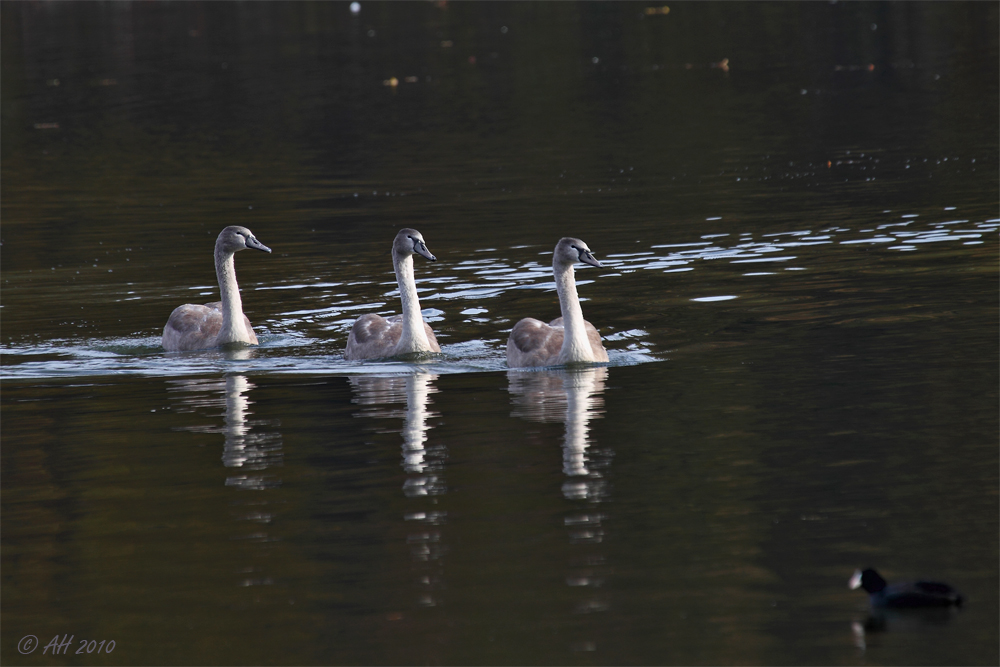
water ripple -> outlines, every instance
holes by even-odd
[[[59,341],[33,346],[1,346],[0,351],[4,356],[3,380],[15,380],[116,375],[121,376],[174,377],[226,373],[238,373],[250,375],[310,375],[341,376],[374,374],[405,375],[428,372],[442,374],[507,371],[505,347],[482,340],[475,340],[443,345],[441,354],[424,356],[415,360],[346,361],[340,352],[328,353],[324,351],[325,341],[285,335],[261,335],[260,346],[178,353],[163,353],[159,337],[150,337],[88,341]],[[636,337],[646,334],[639,329],[608,336],[608,340],[629,340],[626,349],[609,350],[610,366],[629,366],[657,360]],[[289,348],[298,348],[288,355]]]
[[[17,379],[119,375],[175,376],[222,372],[344,375],[374,373],[412,373],[418,370],[439,373],[492,372],[505,369],[505,335],[511,320],[491,316],[483,301],[517,290],[555,291],[547,250],[537,253],[541,260],[525,260],[526,247],[502,249],[484,248],[476,259],[438,263],[418,283],[428,322],[447,322],[446,314],[461,313],[464,323],[491,328],[488,335],[502,338],[442,344],[442,354],[413,363],[404,361],[348,362],[342,358],[342,343],[358,312],[395,313],[398,292],[394,282],[379,280],[349,282],[294,282],[257,286],[253,290],[317,290],[302,299],[315,302],[315,307],[297,307],[262,323],[259,348],[164,354],[158,336],[87,340],[66,339],[1,345],[3,379]],[[824,265],[838,252],[854,252],[858,249],[912,253],[937,244],[977,245],[1000,229],[1000,219],[926,221],[915,214],[904,214],[857,231],[837,225],[761,234],[759,240],[744,231],[731,243],[725,243],[730,234],[707,234],[696,240],[652,244],[629,253],[610,253],[601,260],[613,272],[602,274],[577,273],[581,287],[593,282],[588,276],[621,277],[640,271],[669,273],[696,272],[689,280],[698,280],[698,268],[766,263],[771,270],[742,273],[742,277],[779,276]],[[616,330],[608,324],[602,327],[613,365],[628,365],[658,360],[645,342],[649,335],[641,329]],[[356,286],[389,286],[382,300],[352,301],[348,293]],[[691,301],[708,304],[739,299],[742,293],[714,294],[706,284],[707,296],[688,296]],[[297,332],[306,323],[336,335],[331,339],[310,338]],[[445,326],[439,334],[443,340],[455,334]],[[444,304],[455,302],[472,301],[467,307]],[[795,259],[796,266],[781,266]]]

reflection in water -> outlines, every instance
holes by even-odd
[[[233,374],[221,379],[188,379],[168,381],[168,391],[179,400],[175,413],[197,413],[207,408],[213,410],[212,417],[223,417],[222,426],[216,423],[182,427],[177,430],[199,433],[224,434],[222,461],[225,467],[254,473],[232,474],[226,478],[225,486],[245,490],[259,491],[279,487],[281,479],[259,472],[282,464],[282,435],[275,429],[280,423],[266,420],[251,420],[249,393],[257,387],[243,375]],[[237,515],[240,520],[270,525],[274,514],[269,508],[270,501],[265,497],[244,500],[247,510]],[[273,584],[273,577],[256,576],[240,580],[240,586],[268,585]],[[267,532],[256,530],[249,537],[250,543],[265,543],[271,540]],[[261,567],[250,565],[241,571],[245,573],[260,573]],[[252,561],[260,559],[257,552],[249,556]],[[222,415],[215,414],[213,409],[224,408]]]
[[[255,386],[243,375],[233,375],[226,378],[225,395],[226,406],[225,425],[225,442],[222,460],[226,467],[250,470],[262,470],[270,466],[280,465],[282,458],[280,433],[266,432],[258,429],[254,432],[247,418],[250,404],[247,394]],[[264,488],[269,485],[262,476],[253,477],[242,476],[227,478],[227,485],[241,486],[248,488]]]
[[[222,433],[225,437],[222,458],[223,464],[228,468],[239,468],[246,471],[259,471],[282,464],[282,442],[280,433],[264,429],[275,425],[265,421],[249,419],[251,402],[247,394],[256,387],[244,375],[227,375],[224,380],[212,379],[188,379],[168,381],[168,390],[179,397],[181,404],[177,409],[178,413],[209,407],[224,407],[223,425],[200,425],[184,427],[180,430],[201,433]],[[263,489],[280,485],[280,481],[272,476],[261,474],[236,474],[227,478],[225,485],[251,489]]]
[[[873,608],[865,619],[852,621],[851,628],[854,644],[863,653],[871,646],[877,646],[880,634],[888,632],[904,634],[915,634],[924,633],[933,628],[946,625],[961,611],[955,607],[931,608],[895,609]]]
[[[569,478],[561,488],[566,499],[587,499],[599,503],[607,491],[599,470],[606,463],[594,452],[589,452],[589,421],[603,414],[603,394],[608,371],[607,366],[579,370],[509,371],[509,389],[514,407],[512,416],[538,422],[564,422],[565,434],[563,449],[563,471]]]
[[[566,585],[592,591],[577,603],[573,612],[583,614],[605,611],[609,604],[596,592],[606,579],[606,557],[594,547],[603,543],[605,514],[597,511],[595,506],[609,499],[609,490],[604,474],[610,464],[611,452],[597,447],[589,439],[589,422],[603,415],[604,407],[603,394],[608,373],[608,367],[508,372],[509,390],[513,407],[512,416],[538,422],[563,422],[565,428],[563,446],[563,472],[566,477],[561,488],[563,497],[574,505],[565,515],[563,521],[569,532],[569,543],[580,546],[571,558],[566,578]],[[596,643],[589,639],[575,643],[572,648],[578,651],[596,651]]]
[[[413,562],[418,565],[417,581],[424,590],[417,601],[423,606],[435,606],[439,601],[431,592],[442,587],[443,576],[441,560],[444,550],[440,526],[446,519],[446,512],[433,510],[425,505],[437,505],[437,497],[447,492],[443,472],[447,452],[443,445],[437,446],[428,444],[428,419],[438,415],[429,410],[430,396],[437,391],[433,384],[438,375],[422,372],[404,376],[375,377],[371,376],[356,376],[349,379],[355,394],[353,402],[363,407],[356,416],[372,417],[378,419],[402,419],[402,468],[408,474],[401,490],[414,506],[404,514],[404,520],[415,523],[417,528],[406,536]],[[404,403],[406,411],[389,406]],[[391,428],[379,432],[395,432]]]
[[[360,376],[349,378],[355,393],[354,403],[364,406],[358,416],[403,419],[402,467],[409,475],[403,487],[404,494],[408,497],[444,494],[444,484],[438,473],[442,470],[444,448],[427,447],[427,419],[437,415],[428,410],[429,396],[437,391],[432,384],[438,376],[433,374],[419,373],[406,376],[382,377]],[[388,407],[397,403],[406,403],[406,411]]]

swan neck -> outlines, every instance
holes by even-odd
[[[235,272],[234,253],[225,251],[218,243],[215,250],[215,259],[216,271],[219,284],[222,305],[223,323],[217,339],[218,344],[230,342],[247,342],[249,338],[245,331],[241,298]]]
[[[577,291],[575,280],[575,272],[572,264],[565,265],[553,264],[557,292],[559,298],[564,330],[564,338],[560,356],[563,362],[576,361],[589,361],[591,356],[588,352],[590,348],[590,344],[585,328],[584,319]]]
[[[395,271],[402,304],[402,333],[397,348],[397,353],[417,352],[430,350],[430,346],[426,334],[415,283],[413,261],[412,255],[398,257],[394,250],[393,255]]]

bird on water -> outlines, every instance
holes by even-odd
[[[547,324],[534,318],[524,318],[515,325],[510,334],[507,346],[508,365],[513,368],[563,365],[569,363],[608,362],[608,356],[596,327],[583,317],[575,281],[574,264],[580,262],[596,267],[603,267],[586,244],[578,238],[565,237],[558,242],[553,253],[553,271],[562,316]]]
[[[202,350],[233,343],[257,346],[258,340],[249,320],[243,312],[240,293],[236,278],[234,260],[235,253],[249,248],[271,253],[271,249],[261,243],[248,228],[240,226],[227,226],[219,235],[216,241],[214,255],[216,272],[222,301],[201,305],[197,304],[184,304],[174,309],[164,327],[162,345],[168,351]]]
[[[429,251],[421,233],[414,229],[407,228],[398,232],[392,244],[393,265],[399,288],[403,314],[386,318],[376,314],[363,314],[354,324],[349,335],[344,359],[354,360],[388,358],[413,353],[440,353],[440,347],[430,326],[423,321],[415,282],[413,255],[419,255],[431,261],[436,261],[436,257]]]
[[[849,582],[849,589],[862,588],[868,593],[872,606],[888,608],[916,608],[961,606],[964,597],[951,586],[944,583],[921,580],[894,584],[890,584],[873,569],[856,570]]]

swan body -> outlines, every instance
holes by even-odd
[[[526,318],[519,321],[510,332],[507,348],[507,360],[510,367],[530,367],[551,366],[582,362],[598,363],[609,361],[608,356],[596,327],[584,319],[577,292],[574,274],[574,263],[578,261],[597,267],[603,266],[594,257],[588,246],[581,240],[567,237],[560,240],[556,246],[553,258],[553,269],[562,316],[546,324],[534,318]]]
[[[418,254],[432,261],[436,261],[435,256],[430,253],[420,232],[408,228],[400,231],[395,238],[392,247],[392,258],[399,288],[402,307],[402,315],[385,318],[376,314],[365,314],[355,322],[349,335],[344,359],[353,360],[387,358],[413,353],[430,352],[439,353],[440,349],[433,331],[429,325],[423,321],[414,278],[413,255]]]
[[[184,304],[174,309],[164,327],[162,345],[168,351],[202,350],[229,343],[258,344],[258,340],[247,317],[243,312],[241,298],[235,274],[234,253],[249,248],[271,253],[271,249],[259,242],[248,228],[240,226],[227,226],[218,236],[214,252],[216,271],[222,300],[204,305]]]

